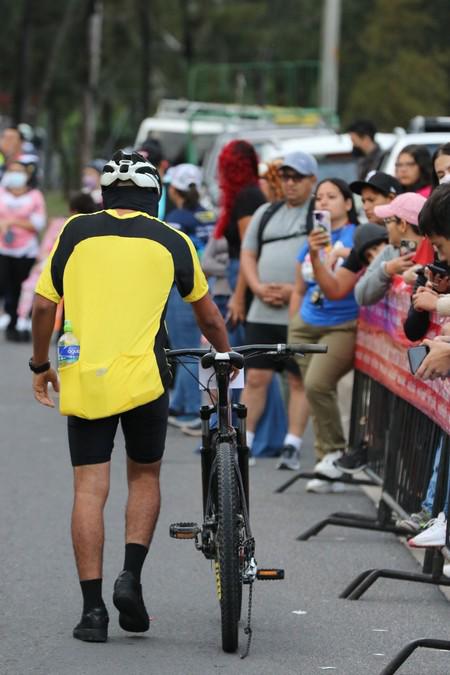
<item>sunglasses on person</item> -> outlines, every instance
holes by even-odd
[[[299,183],[300,182],[306,178],[308,178],[308,176],[306,176],[294,171],[289,171],[281,170],[277,172],[282,182],[286,182],[291,181],[295,183]]]

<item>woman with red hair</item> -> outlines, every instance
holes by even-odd
[[[232,292],[228,305],[229,319],[233,326],[237,326],[245,321],[246,313],[246,295],[247,285],[245,279],[239,270],[239,262],[241,242],[252,215],[261,204],[265,203],[265,198],[259,187],[258,166],[258,159],[252,144],[242,140],[234,140],[225,145],[219,156],[218,165],[218,173],[221,209],[214,234],[215,238],[225,237],[228,243],[230,263],[229,268],[229,281]]]

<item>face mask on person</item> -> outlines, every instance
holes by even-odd
[[[441,185],[445,184],[449,184],[450,182],[450,173],[447,173],[449,174],[445,174],[439,181],[440,186]]]
[[[365,156],[365,154],[362,150],[362,149],[356,146],[353,146],[352,149],[351,153],[354,158],[360,158]]]
[[[20,189],[25,187],[28,178],[26,174],[19,171],[7,171],[3,176],[1,182],[2,186],[8,189]]]
[[[82,178],[82,187],[90,192],[94,191],[97,187],[97,185],[98,181],[93,177],[87,176]]]

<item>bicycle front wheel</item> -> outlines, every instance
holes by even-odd
[[[238,647],[238,624],[240,616],[242,591],[239,561],[239,522],[238,513],[239,495],[234,460],[235,449],[228,443],[221,443],[217,450],[217,541],[216,568],[218,592],[220,601],[222,633],[222,647],[225,652],[235,652]]]

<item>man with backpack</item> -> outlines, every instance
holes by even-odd
[[[261,206],[253,215],[242,243],[241,265],[248,284],[254,295],[247,317],[246,342],[264,344],[287,343],[288,307],[295,277],[296,256],[307,234],[307,220],[312,192],[316,183],[317,163],[313,157],[302,152],[287,154],[279,169],[284,201]],[[242,401],[248,407],[247,428],[247,442],[251,450],[257,424],[265,408],[267,392],[274,371],[287,370],[289,387],[288,430],[277,467],[298,471],[300,465],[299,452],[308,416],[308,408],[297,364],[294,359],[280,362],[275,357],[264,356],[252,359],[247,371],[246,384]]]

